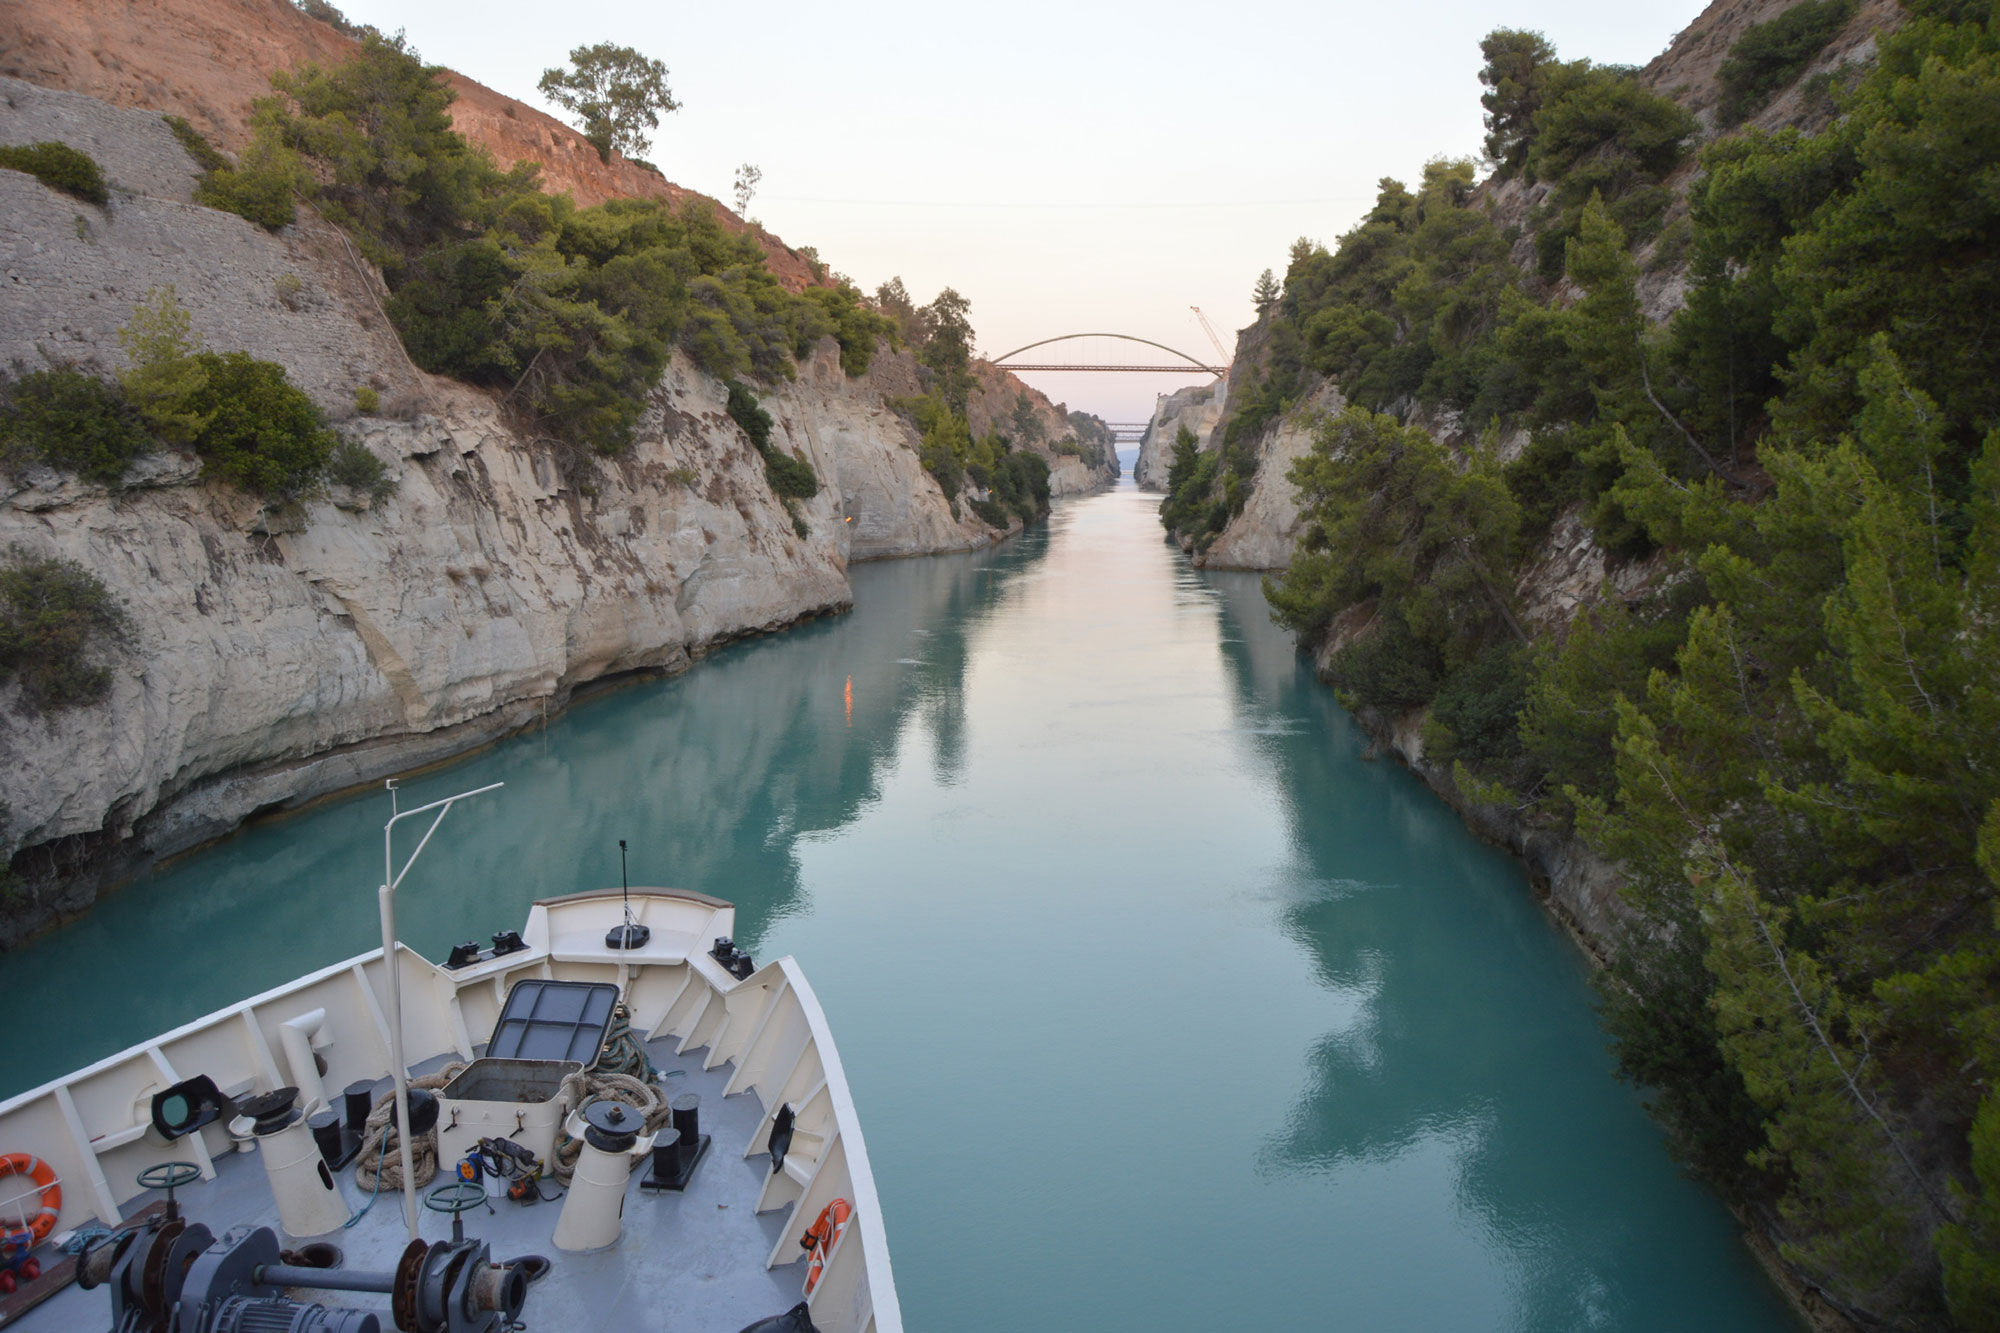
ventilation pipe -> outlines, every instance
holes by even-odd
[[[326,1010],[320,1007],[280,1024],[279,1036],[292,1076],[293,1085],[300,1089],[299,1107],[307,1115],[329,1106],[321,1080],[315,1050],[331,1044],[331,1038],[325,1036]]]

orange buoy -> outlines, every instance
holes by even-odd
[[[0,1155],[0,1178],[12,1175],[24,1175],[30,1178],[39,1189],[41,1209],[26,1225],[32,1239],[31,1244],[38,1244],[52,1233],[57,1223],[62,1203],[62,1195],[56,1172],[49,1164],[31,1154],[12,1153]]]
[[[804,1294],[810,1295],[821,1278],[829,1253],[849,1223],[852,1213],[850,1202],[843,1198],[836,1198],[825,1207],[817,1219],[801,1238],[800,1243],[810,1256],[809,1268],[804,1286]]]

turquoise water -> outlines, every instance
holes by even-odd
[[[906,1319],[911,1329],[1790,1329],[1722,1206],[1677,1174],[1632,1092],[1614,1081],[1577,953],[1537,910],[1521,874],[1393,763],[1363,760],[1364,741],[1268,620],[1254,577],[1194,573],[1160,538],[1152,498],[1128,488],[1061,506],[1051,521],[999,551],[857,568],[854,614],[730,647],[678,679],[635,684],[584,702],[549,727],[407,784],[405,806],[495,780],[509,785],[453,812],[398,899],[405,938],[427,954],[520,922],[533,897],[618,881],[617,838],[631,842],[633,883],[672,883],[733,898],[748,948],[800,957],[833,1022],[876,1169]],[[0,989],[89,1020],[16,1025],[0,1071],[3,1096],[191,1017],[372,945],[385,799],[371,794],[261,826],[112,896],[84,920],[0,960]]]

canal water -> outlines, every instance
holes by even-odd
[[[1578,954],[1536,907],[1521,873],[1392,762],[1364,759],[1365,742],[1268,618],[1255,577],[1194,572],[1160,536],[1154,498],[1127,488],[1061,505],[1050,521],[997,551],[857,568],[854,613],[730,647],[681,676],[607,691],[539,730],[407,784],[405,806],[495,780],[508,786],[454,811],[398,898],[405,937],[427,955],[521,922],[533,897],[618,882],[618,838],[630,842],[633,882],[673,884],[732,898],[747,948],[800,957],[834,1025],[875,1165],[906,1321],[913,1330],[1509,1329],[1785,1329],[1793,1326],[1718,1202],[1678,1174],[1633,1092],[1614,1080]],[[377,793],[262,825],[110,897],[85,919],[0,960],[0,990],[15,998],[0,1097],[373,943],[385,800]]]

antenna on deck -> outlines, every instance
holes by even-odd
[[[629,882],[626,866],[627,841],[621,838],[618,843],[621,855],[621,882],[623,898],[623,924],[608,930],[605,941],[607,947],[617,949],[631,949],[643,947],[649,940],[651,928],[634,922],[629,899]]]

